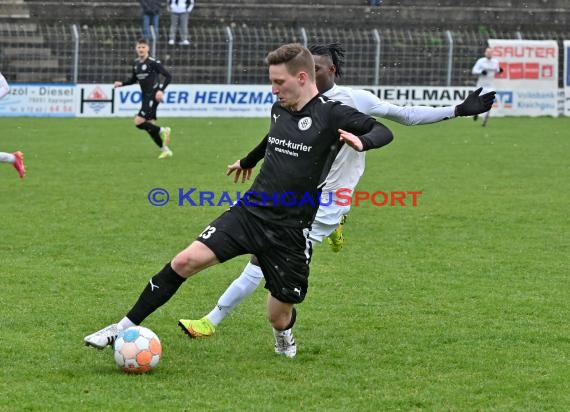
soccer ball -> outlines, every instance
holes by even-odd
[[[149,371],[156,367],[160,359],[162,352],[162,348],[161,343],[157,335],[149,329],[141,326],[134,326],[121,331],[117,337],[114,344],[114,358],[117,365],[123,372],[134,374],[141,374]]]

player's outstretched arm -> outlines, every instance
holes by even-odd
[[[250,180],[252,173],[253,169],[257,164],[261,160],[264,158],[265,153],[268,139],[267,133],[262,140],[247,156],[242,159],[238,160],[232,164],[228,166],[226,174],[229,176],[235,172],[234,183],[237,183],[241,176],[243,184],[246,180]]]
[[[340,136],[340,140],[342,141],[355,150],[359,152],[363,150],[363,144],[359,137],[353,134],[342,129],[338,129]]]
[[[242,159],[240,161],[243,168],[247,169],[251,169],[255,167],[259,161],[264,158],[267,146],[268,138],[268,134],[266,134],[260,143]]]
[[[233,164],[229,165],[228,166],[226,174],[229,176],[235,172],[234,183],[237,183],[241,175],[242,184],[247,180],[250,180],[252,173],[253,168],[242,168],[240,160],[236,160]]]
[[[360,111],[371,116],[385,118],[408,126],[434,123],[449,119],[454,117],[455,106],[436,107],[424,106],[400,106],[380,100],[377,96],[366,90],[353,90],[353,99],[356,104],[356,108]]]
[[[379,123],[375,123],[372,129],[367,133],[360,136],[357,136],[343,129],[338,129],[340,136],[340,140],[359,152],[382,147],[390,143],[393,139],[393,133],[386,127]]]
[[[483,113],[489,111],[491,108],[495,98],[495,92],[493,91],[480,96],[482,89],[483,88],[479,88],[468,95],[468,97],[460,104],[456,106],[455,111],[455,116],[471,116]]]

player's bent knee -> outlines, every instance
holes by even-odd
[[[202,243],[195,241],[191,245],[175,256],[172,262],[172,267],[176,273],[184,277],[190,277],[205,268],[220,263],[212,250]]]

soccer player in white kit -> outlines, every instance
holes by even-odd
[[[490,110],[495,92],[480,96],[481,89],[471,93],[461,105],[444,107],[412,106],[399,106],[382,101],[369,91],[353,89],[336,85],[335,78],[342,76],[342,69],[344,50],[339,44],[334,43],[327,45],[316,45],[309,48],[315,61],[316,82],[319,92],[330,99],[349,105],[366,114],[392,120],[405,125],[429,124],[460,116],[470,116]],[[350,210],[350,206],[341,206],[336,203],[336,190],[340,188],[354,190],[365,169],[365,153],[354,150],[345,144],[340,150],[326,178],[321,198],[326,205],[320,205],[309,233],[309,240],[318,244],[328,237],[339,232],[337,228]],[[199,320],[181,319],[179,323],[191,337],[203,337],[213,335],[216,327],[231,311],[257,288],[263,278],[263,274],[254,255],[239,277],[235,279],[221,296],[212,311]],[[342,241],[342,231],[339,237]],[[329,201],[331,195],[333,202]]]
[[[472,69],[472,74],[478,76],[477,87],[483,87],[483,94],[494,90],[494,79],[497,74],[502,72],[503,70],[500,66],[499,61],[495,58],[493,58],[493,49],[489,46],[485,51],[485,56],[478,59]],[[490,111],[486,111],[482,126],[485,127],[489,117]],[[479,115],[476,115],[472,118],[476,121]]]
[[[0,152],[0,162],[4,163],[8,163],[12,164],[17,171],[20,177],[23,178],[25,175],[25,168],[23,160],[23,153],[19,151],[12,153]],[[0,72],[0,99],[1,99],[8,94],[10,89],[8,84],[4,76]]]

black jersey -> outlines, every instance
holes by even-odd
[[[387,145],[392,139],[392,134],[389,129],[379,123],[375,119],[339,102],[328,99],[318,94],[299,111],[288,110],[276,102],[271,109],[271,124],[268,134],[262,143],[240,162],[243,168],[253,167],[263,154],[264,160],[263,166],[243,202],[248,211],[263,219],[282,225],[298,227],[310,227],[319,206],[319,191],[341,146],[338,129],[342,129],[359,136],[366,150]]]
[[[141,62],[137,59],[134,60],[133,65],[132,75],[130,78],[123,82],[123,86],[129,85],[138,82],[140,86],[141,90],[144,95],[153,95],[158,90],[165,90],[167,86],[171,81],[171,75],[168,70],[164,67],[160,61],[149,56],[145,61]],[[159,75],[164,76],[164,81],[161,87],[160,82]]]

